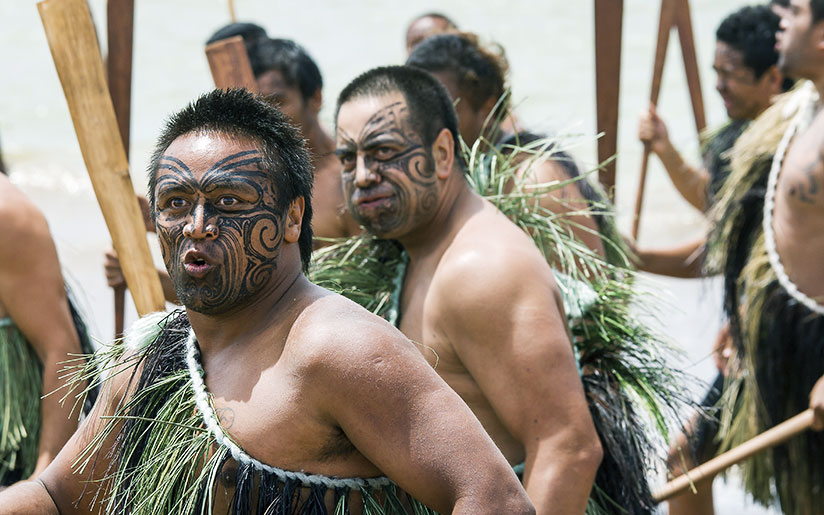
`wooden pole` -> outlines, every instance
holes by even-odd
[[[245,88],[255,93],[258,91],[257,84],[251,66],[245,44],[241,36],[235,36],[227,39],[220,40],[208,45],[205,50],[209,65],[216,87],[220,89],[239,88]]]
[[[108,50],[106,62],[107,80],[124,150],[128,161],[130,150],[130,121],[133,45],[134,0],[107,0],[107,46]],[[114,299],[115,331],[115,338],[122,336],[124,329],[125,285],[113,288]]]
[[[228,6],[230,15],[230,19],[232,23],[235,23],[237,18],[236,17],[236,13],[235,9],[234,0],[228,0]]]
[[[767,449],[771,448],[811,428],[814,418],[814,412],[811,408],[803,412],[732,449],[691,470],[669,482],[659,491],[654,494],[653,498],[656,503],[662,502],[684,491],[691,485],[708,477],[712,477],[725,469]]]
[[[676,10],[675,21],[678,31],[688,86],[697,131],[699,135],[706,127],[704,105],[700,82],[700,78],[691,19],[689,0],[678,0]]]
[[[90,12],[85,0],[45,0],[37,4],[58,75],[62,84],[81,150],[94,190],[122,264],[124,273],[139,315],[165,309],[165,303],[162,288],[150,254],[141,213],[131,182],[127,161],[107,84],[103,65]]]
[[[620,88],[623,0],[594,0],[596,71],[596,93],[597,131],[601,136],[598,141],[598,163],[606,163],[599,169],[599,180],[611,198],[613,199],[616,173],[616,165],[614,160],[609,160],[617,153],[617,141]]]
[[[669,37],[675,21],[675,9],[674,0],[662,0],[661,5],[652,80],[650,99],[651,104],[656,105],[659,97],[661,82],[669,41]],[[643,153],[635,206],[632,229],[632,237],[637,240],[638,236],[648,166],[651,149],[649,144],[645,142]]]

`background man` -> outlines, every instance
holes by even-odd
[[[455,104],[461,138],[471,148],[479,138],[482,151],[495,147],[506,153],[509,145],[524,146],[543,138],[541,136],[517,130],[511,114],[506,82],[509,66],[501,47],[495,52],[484,48],[475,34],[462,33],[432,36],[415,47],[405,64],[428,71],[445,86]],[[589,214],[589,201],[604,201],[584,178],[543,195],[540,200],[541,206],[552,212],[566,215],[564,219],[577,238],[598,254],[604,256],[604,246],[599,233],[601,221]],[[553,148],[544,152],[549,158],[529,159],[517,170],[517,175],[535,185],[566,181],[580,175],[573,158],[561,149]],[[526,151],[523,156],[535,156]]]
[[[785,75],[808,80],[791,96],[763,113],[733,147],[732,174],[721,192],[719,205],[714,208],[715,235],[710,250],[718,253],[725,276],[725,305],[737,353],[730,362],[729,383],[737,390],[736,409],[722,428],[723,446],[735,445],[811,406],[818,410],[816,427],[821,427],[821,378],[824,373],[824,278],[821,273],[824,248],[824,121],[820,99],[824,89],[824,1],[792,0],[788,9],[784,11],[777,36],[780,68]],[[820,513],[824,502],[824,435],[810,431],[753,458],[741,466],[746,489],[765,506],[778,502],[785,513],[795,514]]]
[[[25,483],[0,495],[0,513],[53,513],[98,512],[84,474],[71,474],[72,462],[104,426],[114,431],[98,448],[92,476],[96,479],[134,464],[124,480],[109,479],[116,487],[106,513],[122,501],[126,511],[142,502],[157,510],[170,512],[188,497],[199,499],[192,512],[208,511],[214,501],[216,513],[247,509],[271,512],[328,513],[342,508],[356,512],[366,503],[368,490],[350,486],[337,491],[326,484],[338,478],[373,478],[385,472],[405,491],[443,513],[534,513],[516,477],[474,416],[395,328],[350,302],[312,284],[301,274],[311,258],[311,166],[299,135],[276,109],[245,91],[213,91],[173,116],[161,135],[150,168],[150,199],[166,266],[186,311],[167,317],[166,329],[146,347],[137,370],[141,384],[126,393],[130,372],[114,375],[94,412],[37,482]],[[210,434],[202,454],[189,449],[192,463],[174,467],[186,452],[179,447],[203,433],[161,417],[181,403],[195,402]],[[227,452],[227,441],[216,436],[229,431],[239,448],[224,465],[199,462],[204,454]],[[386,490],[372,494],[382,513],[407,513],[403,505],[383,500]],[[151,386],[181,378],[171,392],[152,398]],[[182,427],[184,438],[153,438],[160,433]],[[210,475],[192,480],[191,469],[212,467]],[[283,469],[261,470],[250,456]],[[222,415],[219,423],[208,413],[210,404]],[[186,403],[179,415],[187,418],[194,411]],[[158,478],[158,488],[144,487],[150,478]],[[203,485],[211,495],[192,496]],[[130,416],[107,423],[102,416]],[[148,433],[154,445],[138,445]],[[134,399],[125,411],[117,409],[129,398]]]
[[[412,20],[407,28],[406,37],[406,45],[407,55],[411,53],[414,47],[430,36],[458,31],[457,25],[449,18],[443,14],[434,12],[430,12],[421,15]]]
[[[587,406],[568,333],[561,299],[550,268],[528,236],[468,187],[458,151],[458,123],[448,92],[430,74],[408,67],[375,68],[352,81],[340,94],[337,110],[337,154],[343,166],[343,182],[351,213],[367,230],[381,238],[397,240],[409,255],[399,306],[399,327],[406,336],[419,343],[425,356],[437,356],[437,372],[465,400],[511,464],[525,463],[524,484],[539,513],[583,513],[602,452]]]
[[[3,228],[0,232],[0,435],[0,487],[39,475],[53,459],[77,427],[77,419],[70,416],[71,405],[62,406],[59,401],[64,392],[40,398],[62,386],[59,373],[65,361],[82,352],[81,341],[86,344],[85,351],[91,350],[82,322],[68,300],[57,252],[45,218],[38,208],[15,187],[4,174],[0,174],[0,217],[3,221]]]

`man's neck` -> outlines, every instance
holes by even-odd
[[[442,194],[435,216],[424,226],[398,239],[408,254],[412,262],[429,258],[438,259],[446,250],[467,219],[476,209],[474,201],[479,200],[462,177],[455,176],[445,184],[445,190]]]
[[[279,320],[286,321],[285,313],[295,306],[296,301],[302,297],[299,293],[310,285],[298,267],[288,273],[280,272],[269,288],[250,301],[239,307],[224,313],[213,315],[204,314],[187,309],[191,324],[197,336],[201,351],[205,355],[214,352],[218,352],[232,345],[246,342],[255,336],[263,333]]]

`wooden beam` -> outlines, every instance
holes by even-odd
[[[133,47],[134,0],[107,0],[107,45],[108,51],[106,60],[107,80],[124,150],[128,161],[130,150],[130,123]],[[115,338],[122,336],[124,330],[125,292],[125,286],[113,287],[115,323]]]
[[[598,159],[600,164],[604,164],[599,171],[599,180],[612,199],[614,196],[616,169],[615,160],[610,160],[617,152],[617,144],[620,86],[623,7],[623,0],[594,0],[595,38],[597,131],[602,134],[598,141]]]
[[[86,166],[96,195],[123,267],[123,271],[139,315],[165,309],[165,302],[160,282],[151,257],[140,210],[130,178],[128,164],[107,84],[103,65],[90,12],[85,0],[46,0],[37,4],[58,75],[61,82]]]

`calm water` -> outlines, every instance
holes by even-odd
[[[422,12],[439,9],[457,21],[461,27],[503,44],[509,57],[514,100],[519,118],[532,129],[582,134],[581,143],[573,152],[587,167],[595,163],[595,103],[592,4],[589,0],[536,2],[527,0],[404,2],[394,0],[286,2],[235,0],[238,18],[263,24],[271,36],[291,38],[305,45],[324,73],[326,99],[322,117],[329,127],[336,93],[357,74],[373,66],[402,62],[405,57],[403,36],[409,19]],[[113,327],[111,297],[102,273],[102,254],[110,242],[87,178],[60,85],[55,73],[34,0],[0,0],[0,142],[14,182],[30,195],[46,213],[66,271],[79,285],[96,334],[102,340],[108,339]],[[225,0],[136,0],[131,165],[136,190],[145,191],[144,169],[151,146],[165,116],[212,86],[202,46],[213,30],[230,21]],[[625,6],[619,140],[617,201],[621,225],[628,228],[637,182],[642,147],[635,137],[638,114],[648,101],[659,2],[651,0],[626,0]],[[664,308],[665,330],[686,349],[688,358],[680,365],[706,380],[714,375],[709,352],[719,321],[719,281],[654,280],[649,289],[670,291],[671,304]],[[643,244],[669,245],[702,231],[701,216],[678,197],[657,161],[652,158],[645,212],[641,240]],[[677,41],[673,36],[658,110],[669,124],[670,136],[687,157],[697,162],[697,146]],[[723,122],[724,110],[715,92],[711,67],[715,27],[725,15],[745,3],[729,0],[694,0],[691,5],[708,124]],[[718,513],[765,513],[746,505],[742,494],[734,488],[719,486]],[[89,1],[103,41],[105,1]]]

